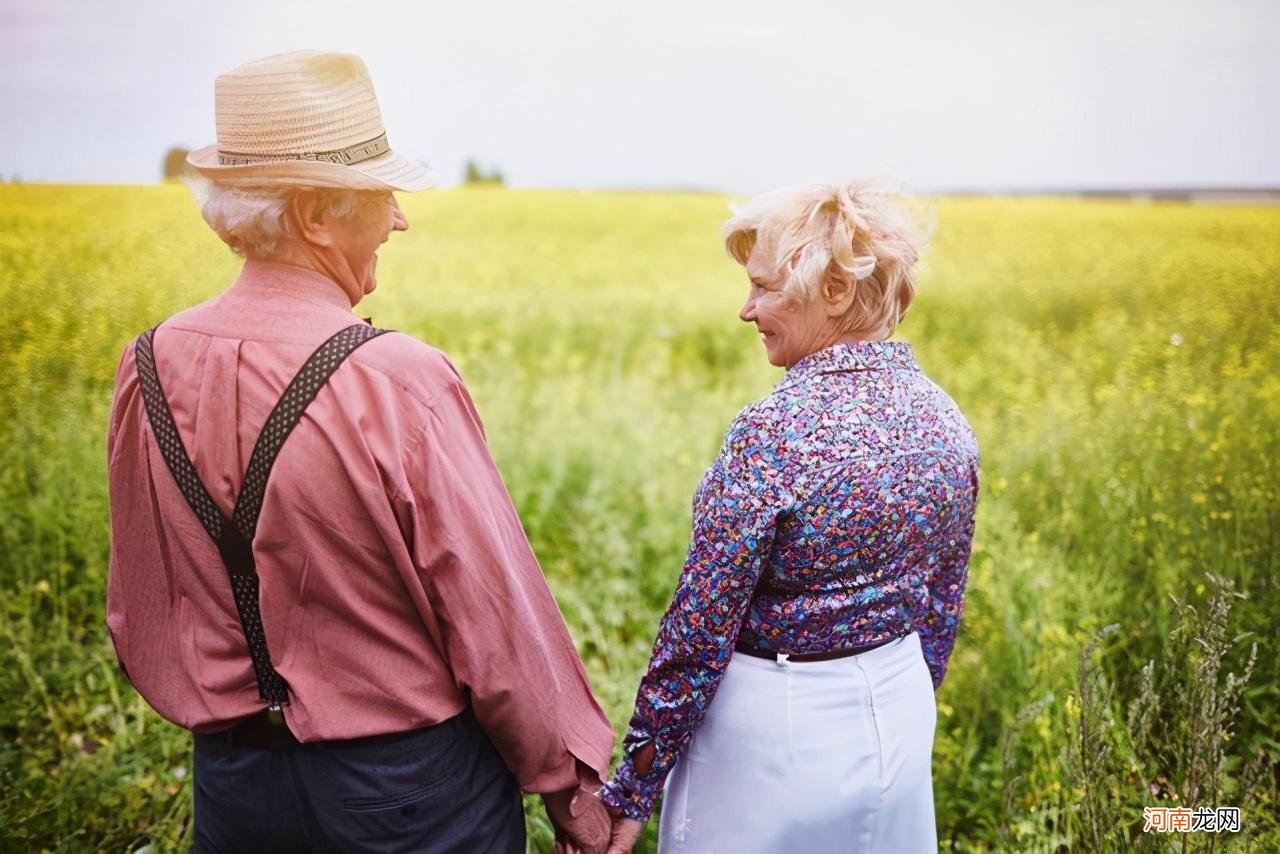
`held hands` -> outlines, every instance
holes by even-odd
[[[630,854],[646,824],[627,817],[606,806],[608,812],[612,819],[611,838],[606,854]]]
[[[555,854],[630,854],[646,824],[630,818],[600,801],[601,780],[595,771],[579,761],[577,766],[579,783],[576,788],[543,795],[545,807],[555,830]],[[640,747],[637,755],[638,763],[648,774],[654,760],[652,743]]]
[[[555,829],[555,854],[630,854],[644,827],[644,823],[631,819],[605,806],[595,793],[579,788],[544,795],[544,805]]]
[[[606,854],[630,854],[644,828],[646,823],[625,817],[621,812],[605,805],[612,820],[610,844]],[[636,748],[632,756],[635,769],[642,774],[650,774],[655,757],[654,743],[650,741]]]
[[[602,802],[584,787],[578,787],[543,795],[544,805],[555,830],[555,851],[559,854],[605,854],[611,835],[611,819]]]

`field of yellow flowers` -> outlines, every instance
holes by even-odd
[[[922,265],[921,293],[896,337],[912,342],[921,365],[963,408],[982,446],[981,497],[964,622],[939,704],[934,776],[940,838],[945,850],[1077,851],[1280,850],[1280,667],[1277,663],[1280,418],[1280,208],[1040,199],[937,199],[937,239]],[[687,545],[690,495],[735,412],[777,380],[752,332],[735,318],[746,283],[717,240],[727,201],[721,196],[462,189],[402,199],[412,227],[382,248],[378,290],[359,307],[377,325],[413,333],[449,353],[473,390],[497,460],[606,709],[620,732]],[[0,850],[176,850],[190,845],[189,739],[149,711],[119,674],[102,623],[108,540],[104,442],[112,379],[121,350],[136,333],[227,286],[239,263],[203,224],[185,188],[0,186],[0,378]],[[1143,806],[1240,806],[1240,833],[1161,835],[1143,832]],[[531,848],[549,851],[548,826],[530,809]]]

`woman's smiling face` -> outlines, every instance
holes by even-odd
[[[757,326],[770,363],[787,369],[801,359],[830,345],[840,338],[840,331],[820,299],[799,294],[785,294],[786,273],[775,267],[772,257],[758,243],[753,248],[745,266],[750,283],[749,295],[739,314],[740,319]]]

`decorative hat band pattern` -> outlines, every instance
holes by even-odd
[[[290,153],[263,155],[218,151],[219,166],[235,166],[284,161],[321,161],[345,165],[350,165],[377,157],[390,151],[390,147],[385,132],[373,139],[340,149],[321,152]]]

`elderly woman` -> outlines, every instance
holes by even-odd
[[[207,179],[201,211],[214,230],[246,263],[225,292],[164,321],[125,346],[117,375],[108,442],[111,519],[107,622],[119,658],[136,690],[166,719],[194,732],[194,837],[198,851],[526,851],[522,791],[542,795],[559,840],[598,854],[609,840],[610,818],[593,797],[615,740],[487,448],[479,416],[461,378],[442,352],[408,335],[375,329],[352,310],[376,285],[377,250],[409,225],[392,192],[429,187],[425,170],[390,150],[367,68],[352,55],[304,51],[257,60],[219,77],[215,85],[218,142],[191,154],[190,163]],[[520,602],[520,620],[508,619],[512,602]]]
[[[658,841],[663,852],[936,852],[930,765],[935,720],[934,691],[943,680],[962,608],[977,492],[977,448],[972,431],[952,400],[922,372],[908,343],[887,341],[911,303],[921,245],[905,209],[886,194],[853,184],[785,189],[757,197],[724,225],[728,253],[744,266],[751,285],[739,319],[756,326],[770,363],[787,370],[772,393],[739,412],[694,497],[692,542],[674,597],[663,618],[625,740],[626,757],[600,795],[615,817],[615,851],[632,844],[666,784]]]

